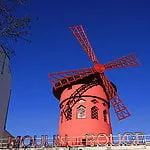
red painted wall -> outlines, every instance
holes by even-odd
[[[59,132],[58,134],[59,136],[63,136],[67,135],[73,137],[81,136],[85,136],[87,134],[92,134],[96,135],[102,133],[106,133],[104,134],[110,135],[112,132],[110,120],[109,108],[107,99],[105,93],[100,85],[97,85],[87,90],[81,97],[82,100],[76,103],[72,109],[72,119],[70,120],[66,120],[65,116],[63,114],[63,118],[60,114],[59,128]],[[71,89],[66,88],[62,93],[60,99],[60,103],[64,100],[70,97],[73,92],[84,84],[76,84],[78,85],[73,85]],[[77,115],[77,108],[78,108],[82,105],[84,108],[85,106],[85,118],[78,118]],[[91,109],[94,105],[95,106],[98,108],[98,119],[92,119],[91,116]],[[96,96],[102,98],[106,100],[106,102],[105,102],[102,100],[97,98],[93,98],[92,96]],[[107,119],[107,120],[104,119],[104,115],[103,113],[104,109],[107,113],[106,115]],[[92,101],[93,100],[97,103],[93,103]],[[61,108],[60,113],[61,115],[62,110]]]

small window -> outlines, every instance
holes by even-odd
[[[80,105],[77,109],[77,118],[86,118],[86,107],[85,107],[82,105]]]
[[[103,112],[103,117],[105,122],[108,122],[107,115],[107,111],[105,109]]]
[[[95,104],[99,102],[95,99],[94,99],[90,101]]]
[[[91,118],[94,119],[98,119],[98,108],[95,106],[94,105],[91,109]]]
[[[103,106],[106,106],[105,102],[104,104],[103,102]]]
[[[81,98],[82,99],[79,99],[78,103],[84,103],[85,101],[85,100]]]

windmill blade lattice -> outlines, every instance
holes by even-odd
[[[139,66],[140,64],[137,58],[136,59],[136,54],[130,54],[126,56],[124,56],[115,60],[104,65],[104,66],[106,70],[111,69],[120,68],[124,68],[132,66]]]
[[[50,80],[55,90],[61,87],[64,87],[65,85],[69,85],[69,84],[84,78],[89,76],[90,75],[94,74],[97,72],[92,68],[86,68],[79,70],[75,70],[63,72],[59,72],[50,74],[49,75]]]
[[[107,79],[106,74],[105,76],[103,72],[101,75],[100,73],[100,77],[102,80],[104,87],[108,100],[109,100],[116,96],[116,91],[111,82]]]
[[[115,97],[111,99],[111,103],[118,118],[120,120],[124,119],[130,116],[131,116],[131,115],[128,110],[123,103],[124,102],[120,99],[119,95],[116,95]]]
[[[112,105],[116,114],[118,119],[121,120],[126,118],[130,116],[131,116],[131,115],[128,110],[125,106],[123,102],[120,98],[112,84],[107,78],[104,74],[100,74],[100,76],[102,80],[106,93],[106,94]]]
[[[82,47],[86,52],[89,57],[94,64],[97,63],[98,63],[98,61],[95,55],[92,47],[88,39],[87,35],[86,35],[84,30],[82,26],[83,25],[78,25],[80,26],[71,26],[70,28],[72,32],[76,38],[79,42]]]

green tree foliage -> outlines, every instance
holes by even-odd
[[[15,12],[18,10],[22,8],[22,7],[26,7],[27,3],[29,3],[29,0],[0,0],[0,44],[9,52],[13,51],[11,45],[15,43],[19,40],[23,40],[29,42],[31,41],[26,37],[28,37],[30,28],[30,24],[31,20],[30,17],[26,16],[21,14],[22,12],[18,14]]]

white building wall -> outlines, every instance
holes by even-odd
[[[11,87],[11,80],[12,80],[11,76],[11,72],[9,66],[9,58],[6,53],[3,49],[1,45],[0,48],[0,137],[4,134],[6,121],[7,117],[8,106],[10,97]]]

